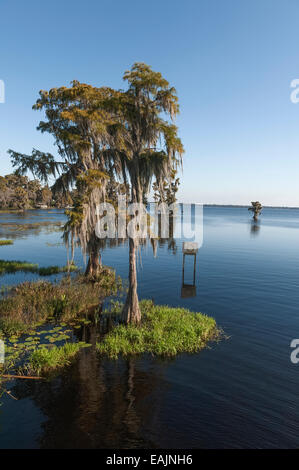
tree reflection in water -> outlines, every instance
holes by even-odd
[[[260,224],[258,222],[252,221],[250,229],[250,233],[252,237],[258,236],[260,231]]]
[[[96,327],[83,327],[82,338],[94,345],[81,351],[76,362],[61,376],[49,381],[17,383],[12,392],[20,399],[30,397],[47,418],[41,427],[43,431],[42,435],[38,437],[39,447],[44,448],[152,448],[158,447],[151,429],[157,427],[153,424],[159,413],[166,384],[161,374],[161,367],[164,363],[149,357],[140,359],[133,358],[111,361],[99,357],[94,347],[97,335]]]

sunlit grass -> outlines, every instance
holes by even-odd
[[[83,275],[79,275],[74,278],[66,277],[55,283],[45,281],[27,282],[21,284],[9,290],[7,294],[0,299],[0,332],[6,332],[13,329],[22,333],[38,322],[46,322],[50,317],[64,321],[68,321],[76,317],[93,306],[99,305],[100,299],[112,294],[116,294],[121,288],[121,280],[115,276],[115,271],[104,269],[102,278],[97,283],[93,282],[87,282]]]
[[[79,270],[79,268],[73,264],[68,265],[70,266],[65,266],[61,267],[57,266],[53,266],[40,268],[38,270],[38,274],[41,276],[48,276],[56,274],[64,273],[69,272],[75,272]]]
[[[112,358],[116,358],[120,355],[126,356],[147,353],[160,356],[174,356],[180,353],[194,353],[199,351],[205,347],[208,341],[218,338],[220,335],[220,331],[217,327],[216,322],[213,318],[181,308],[174,308],[166,306],[154,306],[151,301],[141,301],[142,323],[140,326],[128,325],[129,326],[122,325],[116,326],[112,331],[107,334],[101,342],[96,345],[99,352]]]
[[[27,366],[28,371],[37,375],[46,374],[60,369],[69,366],[81,348],[89,346],[89,345],[85,343],[67,343],[62,346],[55,346],[50,349],[45,347],[40,348],[33,351],[29,358]]]
[[[0,240],[0,246],[13,245],[13,241],[11,240]]]
[[[0,260],[0,275],[18,272],[19,271],[35,273],[41,276],[49,276],[69,272],[74,272],[79,270],[79,268],[73,264],[66,266],[58,267],[60,266],[52,266],[39,268],[37,264],[31,263],[24,261],[12,261]]]
[[[14,273],[18,271],[29,272],[33,273],[38,271],[38,264],[28,263],[30,262],[17,261],[13,260],[13,261],[0,260],[0,275],[8,273]]]

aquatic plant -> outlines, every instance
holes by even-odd
[[[56,283],[41,281],[23,283],[11,289],[6,296],[0,299],[0,330],[8,330],[13,323],[15,329],[22,333],[38,322],[45,322],[50,318],[54,318],[67,321],[77,317],[80,313],[85,311],[93,306],[99,305],[100,299],[112,294],[116,294],[121,287],[121,280],[115,276],[115,272],[105,267],[102,277],[95,282],[89,282],[84,276],[79,275],[74,278],[68,276]]]
[[[48,374],[70,365],[72,361],[76,355],[82,348],[90,346],[89,344],[82,342],[77,343],[67,343],[59,347],[55,346],[50,349],[46,347],[42,347],[33,351],[28,360],[26,367],[29,372],[39,375],[44,374]]]
[[[0,240],[0,246],[13,245],[14,242],[11,240]]]
[[[174,356],[179,353],[185,352],[190,353],[194,353],[199,351],[205,347],[208,341],[219,338],[221,332],[217,327],[214,319],[205,315],[198,313],[194,313],[186,309],[180,308],[173,308],[166,306],[154,306],[151,301],[142,301],[140,304],[142,316],[142,322],[139,326],[135,325],[119,325],[113,328],[103,339],[100,343],[97,343],[97,349],[101,354],[106,355],[111,358],[117,358],[120,354],[125,356],[146,353],[164,356]]]
[[[62,266],[64,267],[55,266],[43,267],[38,269],[38,274],[41,276],[48,276],[56,274],[64,273],[69,272],[75,272],[79,270],[79,268],[73,264],[68,265],[70,266]]]
[[[37,272],[38,268],[38,265],[32,263],[20,261],[12,261],[0,260],[0,275],[2,275],[6,273],[14,273],[18,271],[30,272],[33,273]]]
[[[43,276],[47,276],[69,272],[75,272],[79,270],[79,268],[73,264],[71,264],[68,266],[58,267],[60,266],[52,266],[39,268],[37,264],[30,263],[25,261],[12,261],[0,260],[0,276],[9,273],[14,273],[18,271],[28,272],[40,274],[38,275]]]

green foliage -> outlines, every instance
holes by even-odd
[[[79,270],[79,268],[73,264],[71,264],[68,266],[58,267],[60,266],[52,266],[39,268],[37,264],[19,261],[12,261],[0,260],[0,275],[18,272],[19,271],[35,273],[39,274],[41,276],[47,276],[64,273],[71,272],[75,272]]]
[[[0,240],[0,246],[11,245],[13,245],[14,242],[11,240]]]
[[[258,217],[262,211],[262,204],[258,201],[254,201],[256,202],[251,202],[252,206],[248,208],[248,210],[253,212],[253,216],[254,220],[257,220]]]
[[[55,176],[58,174],[59,168],[59,164],[56,163],[55,158],[51,154],[38,151],[39,150],[33,149],[31,156],[27,155],[16,152],[10,149],[8,152],[10,156],[13,168],[16,168],[16,172],[15,172],[17,176],[24,176],[28,171],[44,182],[48,182],[48,177],[52,175]]]
[[[6,296],[0,300],[0,324],[5,332],[14,324],[15,332],[23,333],[38,322],[45,322],[50,318],[55,318],[65,322],[75,318],[92,306],[98,305],[101,298],[117,293],[119,286],[118,280],[116,279],[114,271],[107,270],[97,282],[87,282],[84,276],[80,275],[73,279],[66,277],[56,284],[44,281],[32,282],[26,282],[19,285],[10,290]]]
[[[23,211],[41,204],[51,205],[52,201],[52,191],[46,186],[43,188],[38,180],[29,180],[27,177],[20,174],[10,174],[0,178],[0,206],[2,209]]]
[[[6,373],[20,374],[23,375],[34,372],[30,365],[31,358],[33,353],[35,358],[43,357],[48,366],[47,368],[49,372],[52,366],[55,370],[62,364],[63,360],[68,358],[70,353],[88,345],[84,342],[75,342],[75,346],[69,345],[68,341],[74,341],[73,330],[78,324],[80,328],[82,324],[90,323],[84,317],[75,320],[72,328],[63,322],[56,326],[49,329],[54,320],[49,321],[49,323],[42,328],[41,321],[35,324],[27,327],[27,329],[19,330],[17,324],[15,329],[12,321],[6,323],[6,329],[0,333],[0,337],[4,341],[5,347],[5,361],[0,370],[0,375]],[[64,348],[60,348],[59,353],[56,353],[57,349],[52,350],[54,347],[54,343],[63,343]],[[40,361],[36,360],[35,364],[38,366]],[[53,359],[59,358],[59,363]],[[38,351],[43,350],[40,355]],[[65,362],[63,365],[69,365]],[[26,338],[25,334],[29,335]]]
[[[45,119],[39,123],[38,130],[51,134],[54,138],[61,161],[57,161],[52,155],[33,150],[30,156],[9,150],[14,166],[19,174],[23,175],[28,171],[47,182],[51,175],[56,181],[52,190],[66,192],[76,185],[76,199],[74,209],[67,213],[68,221],[64,228],[64,239],[67,246],[71,245],[73,255],[75,243],[80,244],[82,251],[89,254],[89,267],[92,272],[98,270],[97,265],[100,248],[95,236],[95,226],[98,221],[97,208],[99,204],[107,199],[108,176],[117,182],[109,189],[115,199],[115,189],[119,192],[121,183],[127,192],[130,186],[131,202],[140,203],[147,200],[153,178],[160,189],[165,180],[170,180],[172,173],[181,163],[184,150],[174,120],[179,111],[177,92],[160,73],[153,70],[149,65],[142,63],[135,63],[130,70],[125,72],[123,78],[127,85],[127,89],[118,91],[105,87],[98,88],[75,81],[68,87],[53,88],[49,90],[41,90],[33,109],[45,112]],[[133,296],[131,291],[138,282],[131,275],[127,307],[136,311],[126,317],[138,322],[138,302],[136,288]],[[174,199],[178,186],[178,178],[169,185],[169,198]],[[130,259],[135,260],[134,252],[135,248],[133,241],[130,245]]]
[[[0,337],[3,335],[11,336],[14,335],[18,335],[26,333],[31,327],[30,325],[25,324],[21,321],[9,317],[5,317],[1,318],[0,316]]]
[[[26,262],[18,261],[10,261],[0,260],[0,275],[2,275],[8,273],[14,273],[18,271],[28,272],[32,272],[33,273],[38,271],[38,265],[36,264]]]
[[[79,268],[73,264],[68,265],[70,266],[65,266],[61,267],[57,266],[53,266],[40,268],[38,270],[38,274],[41,276],[48,276],[56,274],[64,273],[69,272],[75,272],[79,270]]]
[[[197,352],[205,347],[208,341],[219,337],[220,333],[213,318],[181,308],[173,308],[166,306],[154,306],[151,301],[142,301],[140,304],[142,315],[142,322],[140,326],[130,325],[121,325],[117,326],[109,333],[104,338],[97,346],[99,352],[112,358],[117,358],[120,354],[125,356],[146,353],[162,356],[174,356],[182,352],[193,353]]]
[[[51,349],[44,347],[34,350],[30,356],[28,362],[27,369],[32,373],[39,375],[44,374],[48,374],[70,365],[72,360],[73,360],[78,352],[84,347],[88,347],[89,345],[85,343],[67,343],[60,347],[55,346]]]
[[[154,198],[155,202],[160,203],[166,203],[168,206],[177,202],[176,194],[179,188],[180,183],[180,179],[176,177],[177,172],[174,168],[171,172],[169,181],[164,180],[160,186],[156,181],[153,185],[154,194]]]

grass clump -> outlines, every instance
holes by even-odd
[[[69,366],[76,355],[82,347],[87,347],[91,345],[84,343],[67,343],[62,346],[55,346],[50,349],[45,347],[40,348],[33,351],[28,360],[27,369],[32,373],[39,375],[44,374],[48,374],[52,372],[63,368]]]
[[[208,341],[215,339],[220,336],[220,331],[217,327],[215,319],[199,313],[194,313],[186,309],[180,308],[173,308],[166,306],[154,306],[151,301],[142,301],[140,304],[142,315],[142,323],[140,326],[128,325],[118,325],[104,337],[103,341],[97,344],[97,348],[100,353],[106,355],[111,358],[116,358],[120,355],[126,356],[144,353],[150,353],[154,355],[165,356],[171,357],[183,352],[192,353],[198,352],[205,347]]]
[[[41,276],[48,276],[56,274],[64,273],[69,272],[75,272],[79,270],[79,268],[73,264],[68,265],[70,266],[66,266],[60,267],[58,266],[54,266],[39,268],[38,273]]]
[[[73,264],[71,264],[68,266],[58,267],[60,266],[52,266],[39,268],[37,264],[30,263],[25,261],[26,262],[20,261],[12,261],[0,260],[0,275],[18,272],[18,271],[34,273],[38,274],[41,276],[48,276],[56,274],[64,273],[69,272],[75,272],[79,270],[79,268]],[[1,240],[0,245],[1,247]]]
[[[0,338],[4,335],[9,337],[13,335],[18,334],[18,335],[26,333],[30,328],[30,326],[21,321],[17,320],[13,318],[6,317],[4,318],[0,318]]]
[[[33,263],[18,261],[12,261],[0,260],[0,275],[2,275],[8,273],[14,273],[18,271],[29,272],[30,272],[34,273],[38,271],[38,265]]]
[[[13,245],[13,241],[11,240],[0,240],[0,246]]]
[[[60,321],[69,321],[87,312],[89,308],[99,305],[100,299],[112,294],[116,294],[121,287],[120,280],[116,278],[114,271],[107,271],[103,276],[102,282],[95,283],[87,282],[83,275],[79,275],[74,278],[68,276],[55,283],[45,281],[27,282],[21,284],[9,290],[8,294],[0,300],[0,333],[12,328],[12,326],[21,333],[35,326],[36,323],[45,322],[49,319],[53,318]]]

